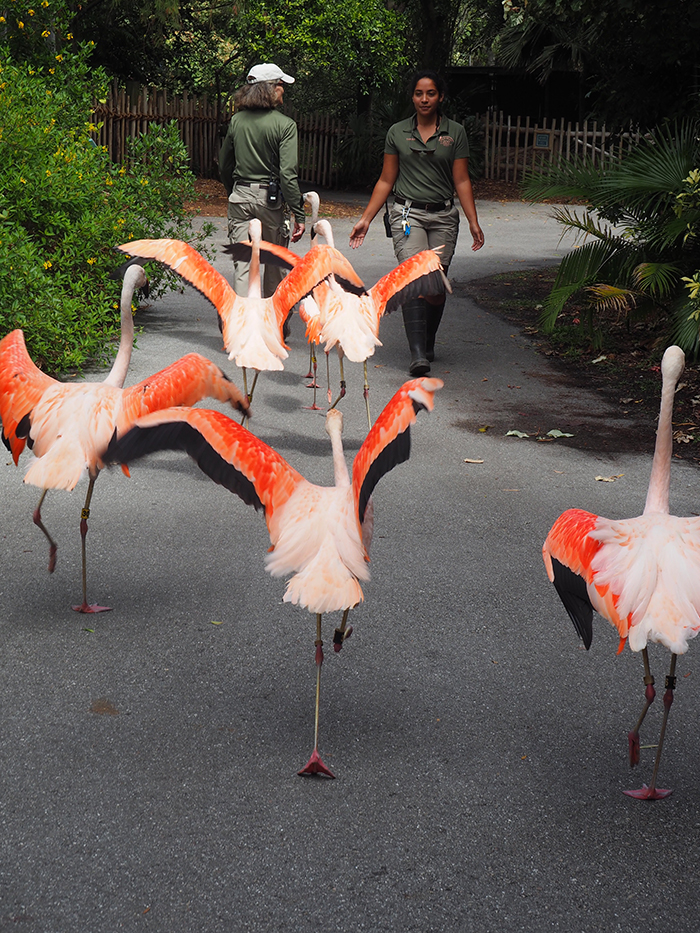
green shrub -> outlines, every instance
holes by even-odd
[[[563,258],[551,293],[545,302],[540,324],[547,333],[552,331],[567,300],[577,297],[586,299],[588,326],[592,337],[601,345],[607,317],[632,319],[634,315],[654,315],[664,321],[668,339],[696,357],[700,352],[700,287],[700,240],[700,125],[696,119],[690,118],[671,124],[665,124],[647,135],[620,161],[600,166],[587,159],[551,167],[545,174],[528,178],[524,193],[532,199],[575,199],[585,201],[588,206],[581,215],[575,208],[556,208],[554,214],[560,225],[577,235],[581,244]]]
[[[0,266],[5,274],[0,277],[0,337],[15,327],[23,328],[30,353],[37,363],[52,373],[74,371],[89,362],[102,361],[110,342],[119,332],[119,282],[109,277],[124,259],[113,247],[131,239],[170,236],[186,240],[199,249],[208,230],[195,233],[183,205],[194,196],[193,178],[187,166],[187,153],[174,124],[163,127],[153,125],[131,147],[128,168],[112,164],[106,152],[95,144],[90,134],[96,129],[90,122],[92,99],[104,92],[104,75],[87,69],[88,47],[56,53],[43,64],[11,61],[12,48],[0,45]],[[172,281],[154,269],[156,294]]]

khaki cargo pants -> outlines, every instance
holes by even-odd
[[[411,206],[408,217],[410,225],[410,233],[408,237],[403,234],[402,217],[403,205],[393,204],[390,209],[390,218],[393,244],[396,257],[399,263],[426,249],[434,249],[439,246],[444,246],[438,253],[443,267],[446,274],[456,247],[460,218],[459,209],[454,205],[442,211],[430,212]]]
[[[248,226],[251,219],[256,218],[262,222],[262,239],[279,245],[288,246],[289,232],[283,207],[271,208],[267,206],[267,187],[255,184],[248,186],[236,184],[228,200],[228,235],[231,243],[249,240]],[[282,267],[265,264],[262,268],[263,275],[262,290],[263,297],[270,297],[274,292],[286,273]],[[244,297],[248,294],[250,262],[234,262],[234,288],[237,294]]]

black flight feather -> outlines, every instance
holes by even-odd
[[[435,295],[444,293],[451,290],[447,279],[442,270],[438,269],[419,277],[391,296],[387,302],[384,313],[390,313],[407,301],[423,295]]]
[[[552,563],[554,574],[554,585],[560,598],[572,621],[577,633],[582,640],[587,650],[590,648],[593,633],[592,626],[593,607],[588,595],[585,579],[557,560],[552,557]]]
[[[376,485],[382,477],[397,465],[408,460],[410,456],[410,428],[407,428],[404,432],[398,435],[386,446],[372,463],[367,473],[360,489],[358,505],[358,515],[361,524],[364,520],[365,514],[368,501]]]
[[[114,435],[103,458],[108,463],[127,463],[159,450],[183,450],[195,461],[201,470],[215,482],[237,495],[248,505],[253,505],[256,510],[264,509],[253,483],[238,469],[218,454],[197,430],[186,422],[176,421],[144,428],[134,426],[118,440]]]
[[[223,246],[223,252],[230,256],[234,261],[250,262],[252,253],[252,244],[248,241],[244,241],[231,244],[227,244]],[[260,264],[273,265],[288,269],[293,268],[293,264],[282,257],[264,248],[260,248]]]

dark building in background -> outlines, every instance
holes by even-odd
[[[450,67],[447,72],[451,98],[461,113],[483,114],[489,111],[495,113],[502,112],[506,115],[529,117],[534,121],[540,121],[544,118],[564,118],[573,122],[585,120],[583,84],[581,75],[574,71],[559,71],[552,73],[545,83],[541,83],[530,73],[522,69],[510,69],[498,66]]]

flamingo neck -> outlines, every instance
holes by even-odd
[[[334,239],[331,225],[329,221],[324,219],[320,219],[313,224],[317,234],[325,238],[326,242],[329,246],[334,247]]]
[[[134,326],[132,310],[132,302],[133,294],[140,282],[144,277],[143,271],[139,265],[129,266],[125,273],[122,286],[120,303],[121,313],[121,335],[118,351],[112,367],[103,383],[121,388],[124,384],[131,358],[134,336]]]
[[[662,386],[661,403],[656,436],[655,448],[650,479],[644,512],[669,514],[669,498],[670,474],[673,442],[672,429],[672,417],[676,380],[670,380],[665,378]]]
[[[336,487],[350,487],[350,478],[343,449],[342,440],[342,415],[334,409],[327,416],[327,420],[326,429],[331,439],[334,471],[334,482]],[[339,417],[332,417],[333,413]]]
[[[248,280],[248,298],[261,298],[262,294],[260,278],[260,252],[261,232],[260,222],[251,221],[249,231],[252,248]]]

